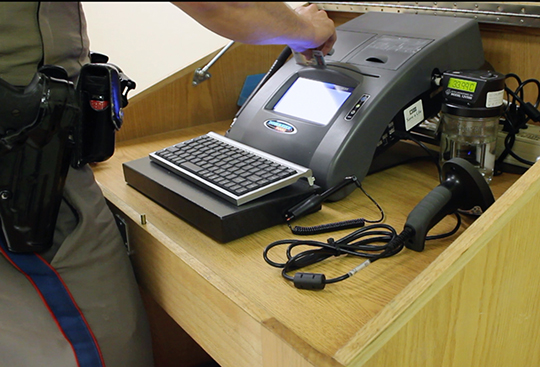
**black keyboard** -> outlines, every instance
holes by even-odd
[[[300,178],[305,177],[312,186],[314,182],[311,169],[303,167],[213,132],[167,147],[149,154],[149,158],[154,162],[164,167],[180,176],[193,182],[236,205],[241,205],[294,183]]]

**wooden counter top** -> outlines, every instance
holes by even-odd
[[[263,249],[273,241],[300,237],[293,235],[284,223],[225,244],[218,243],[126,184],[122,173],[122,163],[143,157],[150,152],[209,131],[224,132],[229,123],[223,122],[178,130],[163,134],[121,142],[112,159],[94,166],[96,177],[114,210],[128,219],[130,237],[134,252],[132,257],[140,284],[185,330],[223,366],[351,366],[360,360],[364,362],[376,352],[369,347],[395,324],[415,303],[472,245],[455,241],[474,220],[466,216],[458,233],[447,239],[428,241],[424,252],[416,252],[406,249],[394,257],[378,261],[345,281],[327,285],[323,291],[299,290],[281,277],[280,270],[269,266],[262,257]],[[387,223],[400,232],[409,213],[420,200],[438,184],[436,166],[427,160],[419,160],[366,176],[362,186],[385,210]],[[373,220],[379,218],[378,209],[359,189],[342,201],[324,204],[322,210],[297,221],[293,225],[308,226],[362,217]],[[361,263],[362,258],[341,256],[302,270],[325,274],[327,278],[342,275]],[[500,198],[519,176],[505,173],[493,179],[491,186],[496,198]],[[455,217],[447,216],[429,234],[445,233],[453,228],[456,222]],[[308,237],[314,240],[325,241],[330,237],[337,239],[353,231],[344,231]],[[284,260],[284,249],[270,252],[273,259]],[[141,214],[146,216],[146,224],[141,224]]]

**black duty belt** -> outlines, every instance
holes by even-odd
[[[67,173],[70,165],[77,168],[91,162],[101,162],[111,157],[114,152],[115,132],[121,127],[123,119],[122,108],[127,105],[127,92],[135,87],[135,83],[124,75],[117,66],[106,63],[90,63],[83,66],[76,87],[68,79],[65,70],[57,66],[46,66],[37,72],[30,84],[24,88],[13,86],[0,78],[0,160],[0,220],[7,247],[12,252],[39,252],[48,249],[51,245]]]

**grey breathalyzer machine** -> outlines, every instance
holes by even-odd
[[[226,136],[313,170],[316,184],[324,190],[331,188],[349,176],[355,176],[361,181],[366,175],[375,156],[400,139],[395,132],[400,131],[407,132],[441,110],[441,87],[434,82],[435,77],[450,69],[478,69],[485,63],[483,49],[477,22],[471,19],[423,15],[368,12],[338,27],[334,53],[325,57],[325,67],[300,65],[293,59],[289,60],[265,82],[249,100],[234,120]],[[350,185],[348,190],[338,192],[329,200],[339,200],[355,189]]]

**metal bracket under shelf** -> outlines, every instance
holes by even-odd
[[[319,8],[329,11],[335,11],[364,13],[370,11],[385,11],[394,12],[439,15],[444,16],[465,17],[477,19],[480,23],[488,23],[540,28],[540,5],[536,2],[419,2],[342,2],[310,1],[309,3],[317,4]]]

